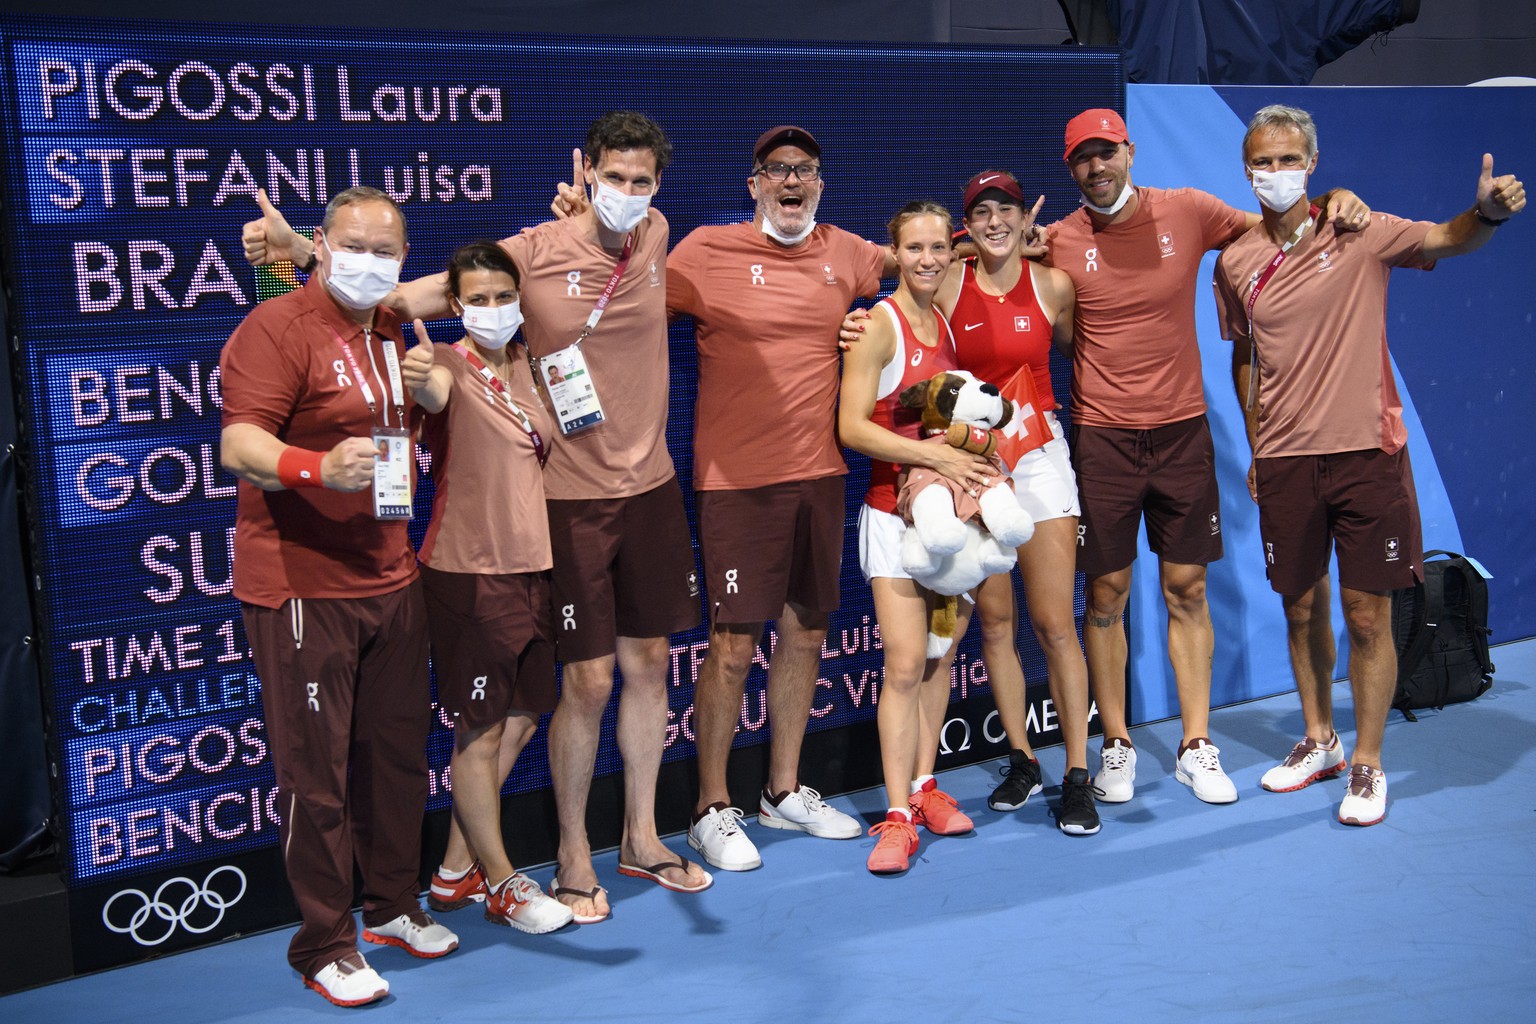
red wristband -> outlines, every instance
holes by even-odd
[[[321,464],[324,457],[323,453],[304,449],[294,446],[285,447],[278,460],[277,471],[279,482],[288,489],[296,489],[306,487],[323,487]]]

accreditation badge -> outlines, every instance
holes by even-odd
[[[538,375],[549,397],[562,435],[568,437],[596,427],[604,421],[604,415],[591,374],[579,344],[574,344],[556,352],[538,359]]]
[[[379,520],[410,520],[413,514],[411,479],[412,439],[404,428],[376,427],[371,434],[375,452],[373,483],[374,515]]]

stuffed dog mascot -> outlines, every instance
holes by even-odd
[[[1032,538],[1035,521],[1019,504],[1006,471],[994,454],[998,442],[992,431],[1006,425],[1016,412],[1013,403],[1001,396],[997,388],[962,371],[941,373],[900,393],[900,405],[920,411],[926,443],[944,443],[990,458],[999,476],[977,494],[925,467],[907,467],[900,480],[898,512],[909,525],[903,535],[901,557],[903,569],[930,594],[930,625],[927,656],[934,659],[947,651],[954,640],[958,595],[965,594],[991,575],[1009,570],[1017,562],[1016,548]]]

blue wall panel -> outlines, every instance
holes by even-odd
[[[1433,273],[1398,272],[1389,297],[1388,336],[1403,397],[1427,546],[1472,552],[1492,570],[1490,620],[1497,642],[1536,635],[1536,601],[1519,586],[1536,572],[1536,544],[1523,524],[1536,500],[1530,444],[1536,429],[1529,389],[1536,380],[1536,353],[1531,348],[1536,301],[1528,213],[1505,228],[1479,253],[1443,262]],[[1321,156],[1312,191],[1350,187],[1376,209],[1416,219],[1444,220],[1471,206],[1483,151],[1494,150],[1495,173],[1514,172],[1530,180],[1536,163],[1536,138],[1512,128],[1536,123],[1536,88],[1367,89],[1132,85],[1127,90],[1127,124],[1138,147],[1132,177],[1140,185],[1202,188],[1243,210],[1259,209],[1242,173],[1240,146],[1246,121],[1259,107],[1279,101],[1310,110],[1318,121]],[[1230,378],[1230,346],[1220,338],[1210,286],[1214,255],[1206,258],[1196,296],[1197,320],[1221,485],[1226,557],[1210,569],[1209,594],[1217,637],[1212,702],[1221,705],[1291,688],[1280,604],[1264,577],[1256,509],[1246,494],[1248,448]],[[1132,597],[1132,710],[1136,721],[1174,716],[1179,709],[1164,636],[1166,626],[1153,559],[1144,550]],[[1405,111],[1412,111],[1414,131],[1401,131]],[[1341,667],[1347,652],[1337,611]]]

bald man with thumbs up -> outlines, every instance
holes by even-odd
[[[339,1006],[361,1005],[386,996],[390,986],[363,959],[351,910],[354,870],[362,875],[364,939],[433,959],[457,948],[458,937],[424,913],[418,902],[420,833],[427,793],[425,746],[431,716],[425,609],[414,551],[407,535],[412,489],[412,434],[420,416],[412,393],[432,373],[432,348],[424,341],[406,350],[398,316],[381,302],[394,288],[408,248],[404,216],[388,195],[370,188],[352,188],[332,198],[316,236],[308,286],[262,303],[234,330],[221,355],[223,405],[222,462],[239,480],[233,584],[262,688],[267,736],[280,793],[277,804],[286,869],[302,921],[289,946],[289,961],[309,987]]]

